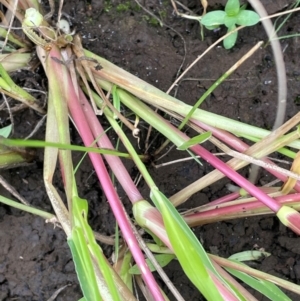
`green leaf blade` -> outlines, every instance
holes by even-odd
[[[258,291],[262,294],[268,298],[273,301],[293,301],[285,294],[274,284],[270,282],[260,279],[255,278],[247,274],[230,268],[226,268],[227,271],[247,284],[254,289]]]
[[[175,255],[173,254],[159,254],[154,256],[160,266],[163,267],[164,267],[172,261],[175,257]],[[139,275],[141,274],[140,270],[136,264],[128,270],[130,274]],[[146,259],[147,264],[151,272],[156,271],[156,269],[149,259]]]
[[[223,11],[212,11],[214,12],[210,12],[204,15],[200,21],[202,25],[206,26],[207,27],[216,27],[221,25],[224,24],[224,19],[226,15],[227,14]]]
[[[83,255],[88,253],[88,248],[80,243],[80,241],[82,238],[83,234],[80,229],[74,228],[72,231],[72,235],[67,241],[71,251],[76,270],[82,291],[86,300],[89,301],[102,300],[102,299],[99,293],[95,275],[94,275],[92,263],[91,258]]]
[[[245,26],[252,26],[256,24],[260,21],[260,17],[259,16],[256,12],[248,10],[243,10],[242,9],[236,18],[236,23],[234,24]]]
[[[267,257],[271,255],[271,253],[256,250],[253,250],[249,251],[245,251],[233,254],[227,259],[230,259],[238,261],[244,261],[259,260],[262,258],[263,258]]]
[[[228,16],[235,16],[239,13],[240,9],[240,4],[239,0],[228,0],[228,1],[225,7],[225,11]]]
[[[229,36],[224,39],[223,44],[224,48],[227,49],[231,49],[235,44],[237,39],[238,33],[237,31],[234,32],[229,35]],[[235,29],[237,27],[233,26],[232,28],[228,29],[228,33],[229,32]]]
[[[211,132],[207,132],[196,136],[185,142],[181,145],[176,148],[179,150],[186,150],[190,147],[195,145],[200,144],[208,140],[211,136],[212,135]]]
[[[80,275],[84,282],[85,277],[89,281],[90,277],[96,281],[96,274],[94,269],[94,265],[97,264],[99,270],[103,276],[112,299],[116,301],[121,300],[111,271],[102,251],[96,241],[92,230],[87,221],[88,211],[88,204],[86,200],[82,199],[77,196],[73,196],[73,202],[72,213],[75,226],[72,231],[71,239],[73,239],[77,251],[79,250],[80,259],[77,264],[74,257],[75,266],[82,266],[85,268],[83,277],[77,272],[84,295],[87,299],[87,301],[94,301],[98,300],[96,294],[100,294],[97,282],[93,286],[93,290],[89,286],[92,284],[81,283]],[[85,293],[91,293],[87,290],[93,291],[93,299],[89,299]],[[88,284],[88,288],[84,287]],[[88,274],[88,277],[84,276]]]
[[[164,195],[156,189],[151,189],[151,197],[156,205],[157,204],[161,212],[166,230],[174,251],[185,273],[192,282],[207,299],[208,300],[216,301],[223,300],[213,280],[211,275],[213,275],[219,279],[219,275],[214,268],[202,246],[194,234],[174,207]]]
[[[237,21],[237,17],[235,16],[225,16],[224,20],[224,24],[226,27],[231,28],[234,26],[235,26],[235,25]]]
[[[113,100],[113,104],[116,110],[119,112],[121,111],[121,104],[119,95],[117,89],[117,85],[114,85],[112,89]],[[118,119],[118,117],[115,113],[115,111],[113,115],[114,119]]]
[[[12,125],[9,125],[0,129],[0,136],[3,136],[4,138],[8,138],[12,130]]]

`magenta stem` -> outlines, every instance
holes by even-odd
[[[237,199],[242,196],[240,193],[240,191],[236,191],[238,192],[234,192],[222,197],[215,200],[207,204],[202,206],[203,209],[204,207],[205,206],[211,206],[218,205],[232,201],[236,200]],[[259,189],[260,189],[267,194],[269,194],[275,192],[273,188],[272,190],[272,187],[259,187]],[[277,189],[276,191],[278,191]]]
[[[164,299],[151,272],[148,267],[144,257],[138,245],[138,243],[126,218],[118,196],[112,183],[103,161],[100,155],[95,153],[89,153],[89,155],[107,198],[110,204],[110,206],[118,222],[120,228],[135,260],[140,269],[142,276],[153,296],[157,300],[163,301]],[[85,145],[85,146],[89,146],[93,143],[94,139],[84,115],[74,93],[74,95],[70,95],[70,99],[72,99],[72,104],[70,103],[69,107],[71,115],[74,120]]]
[[[237,137],[223,130],[215,128],[214,127],[193,119],[192,122],[204,129],[208,131],[212,132],[213,136],[214,136],[231,147],[240,152],[243,153],[247,151],[249,147],[246,143],[242,141]],[[268,171],[268,172],[272,174],[283,182],[287,181],[287,177],[273,169],[264,168]],[[271,164],[276,165],[275,163],[270,160],[266,158],[262,158],[261,160],[267,163]],[[298,181],[294,187],[294,189],[298,192],[300,192],[300,184]]]
[[[234,204],[219,208],[218,207],[211,209],[206,210],[206,208],[203,209],[206,211],[185,215],[184,218],[189,225],[193,224],[197,224],[197,220],[200,222],[206,218],[223,217],[227,215],[243,213],[244,212],[256,210],[265,207],[263,203],[257,200],[252,200],[254,201],[237,204]],[[277,202],[283,205],[293,204],[300,201],[300,193],[295,193],[297,194],[293,194],[275,197],[274,198]]]
[[[143,278],[155,300],[164,301],[162,294],[146,262],[143,254],[140,249],[136,238],[127,219],[122,205],[109,176],[102,158],[100,154],[88,152],[89,156],[95,169],[96,173],[105,193],[111,208],[116,218],[129,248],[134,258],[136,263],[139,267]],[[89,146],[93,145],[95,138],[93,135],[82,109],[81,105],[77,96],[70,77],[69,75],[63,78],[63,85],[66,85],[68,96],[68,103],[69,111],[74,121],[85,146]],[[49,68],[57,73],[58,77],[60,74],[60,69],[65,67],[50,58]],[[61,60],[61,54],[54,46],[51,50],[51,57],[57,57],[57,59]]]
[[[249,194],[255,197],[262,202],[267,206],[273,211],[277,213],[281,206],[277,202],[262,191],[239,174],[229,166],[219,159],[213,155],[208,151],[200,145],[196,145],[189,148],[199,156],[200,156],[217,169],[241,187],[245,189]],[[190,139],[187,135],[183,133],[179,130],[169,123],[163,118],[153,111],[147,106],[141,102],[130,96],[126,97],[122,97],[124,93],[119,92],[124,104],[135,112],[142,118],[150,124],[169,139],[176,145],[179,146]]]
[[[104,155],[105,159],[106,160],[122,187],[133,204],[139,201],[144,199],[137,188],[121,160],[118,156],[108,155]],[[100,137],[97,142],[97,143],[100,148],[115,149],[112,144],[96,116],[91,106],[82,91],[81,89],[79,92],[81,105],[90,129],[92,131],[94,138]]]
[[[128,222],[122,207],[120,204],[120,200],[111,181],[102,158],[99,154],[93,153],[89,153],[89,156],[95,169],[96,173],[105,193],[111,208],[118,222],[120,228],[131,252],[136,262],[140,269],[142,276],[153,296],[157,300],[163,301],[164,299],[153,276],[148,267],[144,257],[139,247],[136,239]],[[93,136],[86,119],[74,90],[70,88],[69,102],[68,104],[70,112],[85,146],[89,146],[92,145],[96,137]],[[68,84],[72,85],[71,80]]]
[[[277,203],[274,199],[270,197],[250,182],[242,176],[228,166],[228,165],[212,154],[200,145],[195,145],[190,148],[193,152],[200,156],[217,169],[237,184],[241,187],[245,189],[248,193],[255,197],[262,202],[274,212],[277,213],[281,206],[281,205]]]
[[[231,193],[227,195],[217,199],[213,201],[208,203],[207,205],[211,206],[212,205],[217,205],[229,202],[234,200],[240,197],[241,196],[239,192],[234,192],[232,193]]]

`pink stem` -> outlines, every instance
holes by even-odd
[[[239,192],[234,192],[232,193],[231,193],[227,195],[217,199],[213,201],[208,203],[207,205],[216,205],[221,204],[232,201],[240,197],[241,196]]]
[[[236,200],[237,199],[242,196],[240,193],[240,191],[236,191],[238,192],[234,192],[222,197],[215,200],[202,206],[203,208],[206,206],[220,205],[221,204]],[[275,190],[270,187],[260,187],[261,190],[268,194],[275,192]],[[278,191],[277,189],[276,191]]]
[[[274,212],[277,213],[281,206],[281,205],[277,203],[274,199],[270,197],[242,176],[228,166],[228,165],[212,154],[200,145],[196,145],[189,148],[198,155],[205,159],[206,161],[217,169],[233,181],[252,195],[262,202]]]
[[[250,211],[264,207],[264,203],[263,205],[262,202],[255,200],[245,203],[235,204],[229,205],[225,207],[209,209],[204,211],[183,216],[185,220],[189,225],[196,225],[198,220],[200,222],[206,218],[221,217],[231,214],[237,214],[245,212]],[[295,194],[275,197],[275,200],[282,205],[285,204],[292,204],[300,201],[300,192]]]
[[[208,151],[200,145],[195,145],[189,148],[191,150],[195,153],[200,156],[226,176],[243,188],[251,195],[255,197],[269,207],[273,212],[277,213],[282,206],[238,173],[225,163],[215,156]],[[179,145],[191,139],[187,135],[183,133],[172,125],[159,115],[151,110],[149,107],[133,98],[129,102],[130,96],[127,101],[124,96],[123,103],[132,110],[136,112],[136,114],[138,110],[138,115],[150,124],[174,143],[177,145]]]
[[[88,153],[97,174],[99,180],[102,186],[114,214],[117,219],[120,228],[135,260],[140,269],[142,276],[153,296],[157,300],[163,301],[164,299],[153,276],[148,267],[144,257],[138,245],[138,243],[126,218],[118,196],[112,183],[103,161],[100,155],[95,153]],[[86,119],[74,90],[70,88],[69,102],[68,104],[71,115],[75,122],[76,126],[83,141],[86,147],[92,145],[95,138],[92,134]],[[71,80],[68,84],[72,85]]]
[[[155,300],[164,301],[164,299],[156,282],[145,260],[144,256],[139,247],[138,243],[128,222],[119,198],[112,183],[102,158],[99,154],[89,152],[89,156],[95,169],[96,173],[101,184],[115,216],[129,248],[136,262],[140,269],[143,278]],[[69,75],[63,78],[63,84],[68,86],[68,105],[70,113],[74,121],[85,146],[91,146],[94,142],[95,138],[90,129],[87,121],[76,93],[70,76]],[[54,46],[50,52],[49,58],[55,57],[59,60],[61,60],[61,54]],[[59,76],[60,73],[58,69],[65,67],[53,60],[51,60],[50,64]]]
[[[193,119],[192,122],[204,129],[211,132],[216,137],[233,148],[243,153],[247,151],[249,147],[249,145],[248,145],[232,134],[220,129],[214,128],[214,127],[203,123]],[[271,169],[265,168],[265,169],[283,182],[287,181],[287,177],[273,169]],[[262,158],[262,161],[275,165],[277,165],[275,163],[270,160],[266,158]],[[298,181],[294,187],[294,189],[298,192],[300,192],[300,184]]]
[[[126,193],[130,200],[133,204],[139,201],[144,199],[137,188],[121,160],[118,156],[108,155],[104,155],[105,158],[116,177]],[[106,134],[95,114],[91,106],[87,100],[81,89],[79,93],[81,105],[90,129],[92,131],[94,138],[100,137],[97,142],[97,143],[100,148],[115,149]]]
[[[255,297],[248,292],[243,286],[221,267],[214,259],[210,258],[215,268],[221,276],[236,287],[237,287],[240,294],[242,294],[245,299],[245,300],[252,301],[258,301]],[[233,299],[237,297],[233,296],[230,296],[222,295],[224,298],[225,296],[224,301],[230,300],[231,301],[236,299]],[[218,289],[222,289],[222,287],[221,287]],[[239,298],[236,300],[240,300],[240,298]]]

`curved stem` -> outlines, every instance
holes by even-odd
[[[276,118],[272,130],[275,130],[283,124],[285,118],[286,108],[287,89],[286,72],[281,47],[274,27],[270,19],[262,19],[261,21],[269,38],[274,55],[276,67],[278,83],[278,96]],[[248,0],[252,6],[257,12],[261,18],[268,16],[267,12],[262,4],[259,0]],[[249,176],[249,180],[253,183],[256,181],[258,174],[260,168],[252,163],[251,172]]]
[[[273,25],[270,19],[263,19],[268,15],[264,7],[261,2],[262,1],[256,0],[248,0],[252,7],[255,9],[262,19],[261,21],[270,40],[272,49],[273,50],[276,67],[278,82],[278,104],[277,108],[276,119],[273,126],[273,130],[274,130],[281,126],[284,121],[286,109],[287,88],[286,73],[285,66],[281,48],[280,43],[277,38],[277,35]]]

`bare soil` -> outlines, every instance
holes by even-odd
[[[83,46],[166,92],[179,73],[186,69],[203,51],[224,33],[224,29],[218,32],[205,31],[205,40],[201,40],[199,22],[179,18],[174,14],[169,1],[140,1],[150,12],[161,17],[166,26],[161,27],[155,19],[138,7],[135,1],[82,1],[66,1],[63,9],[78,32],[83,36]],[[0,204],[0,300],[45,301],[61,286],[69,285],[54,300],[61,301],[72,301],[80,299],[81,293],[71,256],[63,231],[37,217]],[[217,223],[195,228],[195,233],[209,252],[225,257],[241,251],[263,248],[272,255],[251,264],[256,268],[298,284],[300,280],[300,257],[299,238],[279,223],[276,217],[264,216]],[[247,61],[202,104],[203,109],[264,128],[271,129],[275,119],[277,100],[277,82],[273,57],[270,45],[260,49]],[[267,41],[262,24],[240,30],[236,46],[231,50],[226,50],[220,45],[207,54],[188,74],[185,81],[181,82],[177,90],[177,97],[192,105],[209,88],[212,83],[230,67],[258,41]],[[88,199],[90,208],[89,219],[94,230],[106,235],[114,234],[115,221],[87,158],[76,175],[81,197]],[[50,212],[51,208],[42,179],[43,153],[39,149],[34,161],[30,166],[1,171],[1,175],[32,205]],[[192,161],[169,166],[158,170],[149,166],[152,175],[160,189],[169,196],[211,171],[212,167],[206,164],[200,166]],[[281,40],[287,70],[288,84],[288,101],[286,119],[292,117],[299,109],[299,85],[300,75],[298,38]],[[186,300],[204,300],[184,275],[178,263],[172,262],[166,269],[169,276]],[[42,117],[29,109],[25,109],[14,114],[15,129],[14,137],[26,137]],[[228,193],[225,186],[230,180],[223,180],[195,195],[182,207],[187,209],[213,200]],[[16,82],[23,86],[34,87],[36,82],[41,86],[47,84],[41,74],[28,71],[13,76]],[[280,36],[300,31],[299,15],[294,14],[279,31]],[[268,1],[264,2],[269,13],[282,12],[291,1]],[[200,0],[185,1],[181,2],[198,15],[202,14]],[[273,178],[263,170],[257,184],[262,186]],[[1,127],[9,123],[9,115],[3,110],[0,114]],[[225,1],[209,1],[210,9],[223,8]],[[54,185],[63,193],[60,175],[56,174]],[[150,194],[144,182],[138,185],[145,198]],[[178,155],[174,150],[164,158],[164,162],[176,159]],[[44,139],[45,130],[43,126],[33,139]],[[101,245],[109,257],[113,250],[110,246]],[[72,143],[81,143],[73,128]],[[9,197],[13,197],[0,186],[0,194]],[[300,296],[287,292],[292,300],[300,300]],[[74,161],[79,161],[81,154],[74,154]],[[136,170],[129,166],[132,176],[136,176]],[[124,197],[125,204],[130,213],[129,201]],[[260,300],[266,300],[258,293],[253,294]],[[217,151],[212,145],[207,146],[212,151]],[[248,175],[248,168],[242,172]],[[170,301],[175,299],[169,294]],[[183,67],[179,70],[184,58]]]

